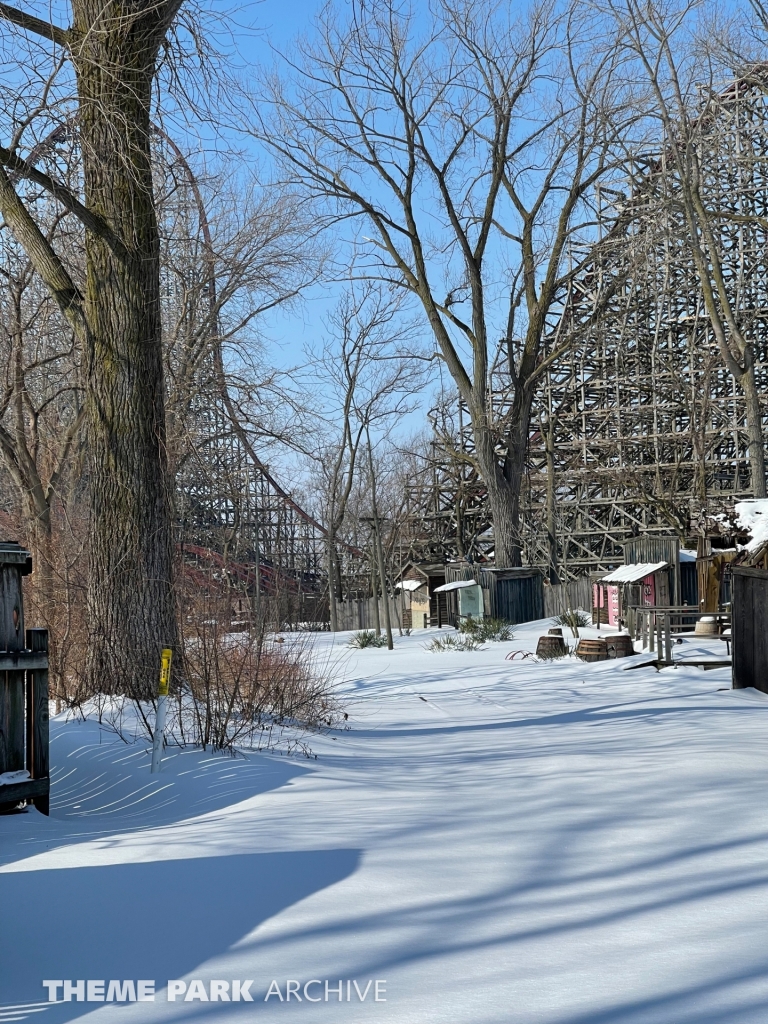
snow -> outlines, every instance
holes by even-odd
[[[316,762],[260,754],[236,758],[170,749],[159,775],[149,776],[150,745],[123,742],[94,723],[52,721],[52,817],[35,812],[0,817],[0,1020],[59,1024],[87,1014],[92,1022],[308,1022],[360,1024],[765,1024],[768,1014],[768,813],[762,793],[768,765],[768,697],[754,690],[731,691],[729,669],[635,667],[643,657],[605,663],[505,661],[513,650],[532,650],[549,621],[516,627],[514,640],[471,652],[426,652],[435,629],[396,639],[396,649],[346,650],[349,634],[318,636],[317,645],[335,665],[352,727],[313,738]],[[48,1004],[42,979],[156,979],[157,1000],[119,1006],[74,1001]],[[273,979],[285,994],[287,980],[385,979],[386,1001],[309,1003],[263,1001]],[[252,979],[253,1003],[166,1001],[167,980]],[[722,640],[689,636],[674,654],[723,656]]]
[[[640,563],[624,565],[612,571],[601,578],[601,582],[606,583],[630,583],[640,581],[660,570],[668,566],[668,562],[661,562],[657,563]]]
[[[747,551],[751,554],[756,554],[768,540],[768,499],[747,499],[735,504],[736,517],[739,527],[751,535],[750,542],[747,546]]]
[[[395,584],[395,589],[400,589],[406,591],[414,591],[427,584],[427,579],[422,580],[412,579],[406,579],[400,581]]]
[[[478,586],[477,581],[473,579],[471,580],[461,580],[450,582],[435,588],[434,593],[446,592]]]
[[[19,770],[6,772],[0,774],[0,786],[16,784],[28,780],[30,777],[30,773],[25,770]]]

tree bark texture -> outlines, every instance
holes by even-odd
[[[80,130],[86,205],[110,227],[114,240],[88,232],[86,243],[87,273],[84,307],[88,331],[86,349],[86,403],[92,507],[88,599],[89,644],[86,674],[93,689],[147,698],[155,692],[161,648],[177,644],[172,575],[172,532],[166,463],[159,271],[159,238],[151,174],[150,127],[151,94],[159,45],[180,2],[138,0],[74,0],[71,49],[77,74]]]
[[[472,419],[477,463],[486,485],[494,532],[494,563],[499,568],[522,566],[522,540],[520,526],[520,502],[527,455],[532,403],[534,391],[532,387],[518,387],[510,417],[510,427],[502,441],[507,453],[501,459],[497,450],[497,438],[484,408],[470,409]]]
[[[754,363],[750,360],[749,365],[739,381],[745,396],[749,444],[749,458],[751,482],[751,487],[754,498],[766,498],[766,484],[764,440],[760,397],[755,378]]]

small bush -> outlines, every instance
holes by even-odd
[[[432,652],[445,651],[472,651],[480,648],[481,642],[474,636],[470,634],[466,634],[457,637],[454,633],[446,636],[435,638],[425,649]]]
[[[493,618],[475,619],[469,617],[459,624],[459,629],[463,634],[474,637],[479,642],[502,642],[514,639],[513,626],[501,619]]]
[[[368,647],[380,648],[387,645],[387,639],[383,634],[379,635],[373,630],[364,630],[356,633],[350,638],[348,646],[357,649],[370,648]]]
[[[578,628],[585,627],[592,625],[591,617],[586,613],[580,610],[574,610],[570,609],[556,616],[551,620],[554,625],[565,626],[571,629],[573,637],[578,639],[579,635]]]

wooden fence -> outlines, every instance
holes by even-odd
[[[726,613],[719,613],[714,617],[717,621],[717,632],[708,636],[725,642],[726,646],[723,656],[695,653],[674,658],[672,649],[678,634],[692,632],[700,619],[709,618],[711,614],[688,606],[651,606],[639,605],[626,608],[628,632],[640,645],[643,650],[655,655],[657,662],[664,665],[681,664],[695,664],[704,667],[716,667],[731,664],[728,649],[730,635],[725,631],[731,626],[731,617]],[[708,634],[701,634],[702,639]]]
[[[592,606],[592,582],[588,576],[571,581],[566,584],[543,586],[544,617],[553,617],[571,609],[575,610],[580,609],[590,613]]]
[[[337,606],[338,624],[339,631],[352,630],[356,631],[374,629],[376,624],[374,598],[356,599],[339,602]],[[396,631],[402,626],[402,603],[399,597],[394,598],[388,597],[392,629]],[[378,598],[379,612],[381,628],[384,629],[384,607],[382,598]]]

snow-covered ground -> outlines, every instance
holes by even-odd
[[[126,1022],[236,1021],[410,1024],[656,1024],[768,1022],[768,698],[754,690],[730,691],[730,670],[627,668],[625,663],[506,661],[510,651],[533,648],[546,623],[517,628],[515,640],[473,652],[425,652],[426,633],[396,639],[396,649],[349,651],[338,634],[335,661],[352,728],[312,739],[317,761],[258,755],[235,759],[196,752],[169,752],[159,776],[150,776],[147,744],[126,745],[94,724],[52,723],[54,782],[50,820],[34,812],[0,818],[0,1020],[57,1024],[83,1016]],[[42,980],[155,980],[156,1000],[123,1004],[72,1001],[49,1004]],[[171,978],[210,996],[212,980],[249,981],[252,1001],[167,1001],[166,985]],[[676,645],[675,654],[724,653],[721,640]],[[287,981],[304,998],[285,1001]]]

